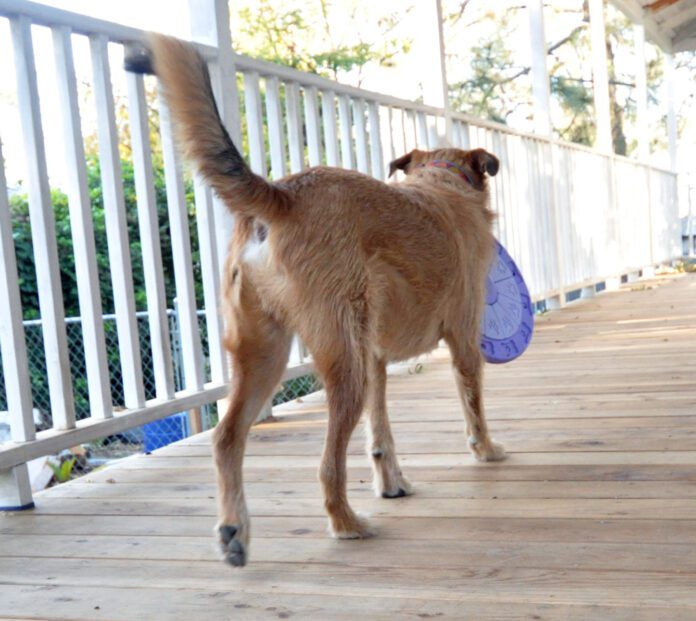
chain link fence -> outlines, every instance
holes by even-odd
[[[50,460],[49,466],[54,470],[54,482],[60,482],[85,473],[110,461],[137,453],[148,452],[191,435],[191,417],[195,416],[202,431],[214,427],[218,422],[217,404],[208,404],[193,412],[184,412],[67,450]],[[26,320],[24,325],[31,381],[36,431],[52,428],[51,409],[41,320]],[[65,319],[77,421],[89,417],[90,409],[81,319],[77,316]],[[112,398],[115,409],[124,408],[124,392],[115,315],[103,315],[104,328]],[[144,387],[147,400],[156,396],[148,316],[148,312],[137,312]],[[175,386],[176,391],[184,389],[184,366],[176,302],[175,308],[167,310]],[[274,406],[300,397],[315,391],[321,387],[314,375],[306,375],[285,382],[272,401]],[[9,419],[7,415],[7,401],[3,370],[0,363],[0,443],[10,440]],[[204,361],[205,378],[210,378],[208,341],[205,311],[197,311]]]

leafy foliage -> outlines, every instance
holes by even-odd
[[[62,483],[68,481],[71,477],[72,470],[76,462],[76,458],[72,457],[58,464],[55,464],[49,460],[47,463],[53,472],[54,473],[54,477],[57,483]]]
[[[514,5],[493,12],[488,4],[481,3],[481,10],[477,14],[475,2],[467,0],[458,3],[458,9],[445,17],[450,28],[456,28],[460,39],[468,32],[472,35],[465,40],[479,40],[467,49],[468,78],[450,83],[450,97],[455,109],[507,124],[511,115],[521,109],[531,118],[533,114],[528,77],[531,67],[522,63],[510,42],[515,40],[515,26],[526,24],[526,5]],[[591,60],[588,5],[586,0],[569,7],[551,5],[545,9],[547,20],[559,18],[552,32],[562,32],[561,37],[549,43],[547,50],[551,92],[554,105],[552,113],[555,130],[561,138],[588,145],[594,144],[596,134],[592,75],[589,71]],[[635,76],[620,72],[619,50],[625,55],[633,46],[633,31],[625,15],[611,6],[607,6],[605,20],[612,131],[615,152],[628,155],[637,145],[627,135],[626,126],[636,123]],[[660,52],[646,64],[650,100],[655,104],[662,75],[662,60]]]
[[[395,59],[399,54],[408,52],[411,42],[388,36],[402,17],[398,14],[389,15],[380,19],[378,24],[382,35],[378,40],[366,39],[358,32],[354,33],[358,41],[348,43],[335,40],[328,17],[333,5],[327,0],[320,0],[319,22],[309,22],[305,17],[305,11],[268,0],[262,0],[238,9],[241,38],[234,40],[238,51],[272,62],[334,79],[338,79],[373,62],[384,67],[393,66]]]
[[[14,239],[17,256],[20,290],[25,319],[31,319],[40,317],[38,301],[38,287],[34,261],[28,199],[27,195],[19,193],[12,196],[10,200]],[[80,315],[68,198],[62,191],[54,189],[50,194],[56,225],[56,236],[66,317]],[[109,271],[110,267],[99,162],[95,156],[89,156],[87,163],[88,183],[92,210],[102,304],[105,313],[113,312],[113,290]],[[146,296],[138,222],[133,163],[124,159],[122,166],[126,218],[131,254],[136,305],[138,311],[146,308]],[[172,305],[175,294],[174,276],[163,167],[157,157],[154,165],[155,191],[163,259],[165,289],[168,305]],[[192,241],[192,254],[197,300],[202,305],[202,291],[199,255],[196,232],[192,182],[187,179],[185,188]]]

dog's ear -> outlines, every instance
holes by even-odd
[[[499,161],[497,157],[480,148],[478,148],[468,152],[468,159],[470,160],[470,164],[474,171],[482,175],[486,173],[491,176],[495,176],[498,172],[499,168]]]
[[[414,158],[418,159],[418,157],[422,152],[416,149],[415,149],[410,152],[392,161],[389,166],[389,177],[391,177],[397,170],[401,170],[408,174],[409,166],[414,162]]]

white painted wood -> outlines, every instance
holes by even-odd
[[[385,176],[385,168],[384,157],[382,149],[382,137],[380,123],[379,104],[371,100],[368,105],[369,134],[370,138],[370,162],[372,175],[380,180],[384,180]]]
[[[668,145],[670,168],[671,172],[677,172],[677,142],[678,138],[677,129],[677,121],[674,84],[675,79],[674,56],[671,54],[665,54],[665,79],[667,94],[667,123]]]
[[[93,226],[92,212],[87,177],[79,108],[70,29],[65,27],[52,30],[57,81],[64,133],[63,137],[68,176],[68,192],[71,228],[83,339],[91,417],[108,419],[112,414],[112,401],[103,322],[103,314]]]
[[[6,469],[0,469],[0,511],[14,511],[32,508],[34,505],[32,497],[31,486],[27,466],[25,462],[12,468]]]
[[[212,191],[205,185],[200,177],[196,176],[194,180],[194,189],[196,209],[196,216],[203,286],[207,333],[211,372],[211,381],[219,383],[228,382],[228,374],[227,355],[223,345],[223,334],[224,330],[223,321],[219,313],[220,281],[221,275],[217,253],[226,249],[218,249],[216,243],[215,216],[212,200]]]
[[[596,147],[601,151],[609,153],[613,152],[610,116],[610,104],[608,84],[607,58],[606,53],[606,39],[604,19],[604,0],[588,0],[590,20],[590,31],[592,58],[592,68],[594,87],[595,112],[597,131]]]
[[[431,149],[435,149],[443,147],[443,143],[440,130],[438,123],[439,117],[435,116],[427,116],[428,132],[428,142]]]
[[[35,428],[32,412],[32,397],[24,328],[22,321],[22,312],[11,218],[7,196],[7,190],[1,142],[0,144],[0,300],[4,300],[0,320],[0,348],[7,404],[10,420],[11,439],[15,442],[23,442],[35,440]],[[4,503],[0,496],[0,505]]]
[[[116,41],[133,41],[142,38],[144,34],[142,30],[98,19],[84,15],[52,7],[45,4],[23,0],[0,0],[0,16],[15,17],[21,15],[27,16],[33,24],[51,28],[65,26],[69,27],[75,33],[91,36],[96,35],[105,35]],[[209,49],[204,51],[209,53]]]
[[[11,20],[11,29],[17,77],[17,94],[28,175],[27,184],[33,248],[37,280],[39,287],[39,301],[50,396],[52,422],[56,429],[69,429],[75,426],[75,412],[64,316],[64,312],[54,219],[49,187],[34,56],[30,22],[24,16]]]
[[[415,116],[415,111],[407,109],[404,115],[404,128],[406,149],[410,151],[417,148],[417,130]]]
[[[286,166],[285,143],[283,124],[283,119],[280,100],[279,87],[279,80],[275,77],[266,77],[265,83],[266,89],[266,104],[269,142],[271,161],[271,171],[273,179],[280,179],[286,175]]]
[[[329,166],[339,166],[336,114],[335,92],[332,90],[324,90],[321,95],[322,107],[322,121],[324,132],[324,141],[326,157],[326,164]]]
[[[392,149],[395,157],[400,157],[405,154],[407,150],[404,143],[403,118],[403,113],[401,108],[389,108],[389,126]]]
[[[260,175],[267,176],[266,157],[266,152],[263,131],[263,117],[259,85],[259,75],[253,72],[244,74],[244,89],[245,109],[247,121],[247,125],[250,165],[253,171]]]
[[[290,172],[295,173],[300,172],[304,167],[304,139],[302,129],[302,119],[299,88],[297,83],[294,82],[285,84],[286,113],[288,133],[288,144],[290,156]]]
[[[148,312],[149,337],[157,397],[161,399],[171,398],[174,393],[174,383],[169,326],[165,288],[158,213],[154,188],[148,119],[142,75],[127,73],[129,117],[130,121],[138,214],[138,220]]]
[[[231,40],[229,5],[228,0],[188,0],[191,40],[210,47],[209,57],[215,61],[208,66],[218,109],[234,143],[241,150],[242,140],[236,65]],[[221,270],[225,258],[227,245],[234,227],[234,217],[227,207],[218,197],[214,196],[213,203],[216,225],[216,240]],[[200,52],[208,51],[199,48]]]
[[[417,134],[418,148],[425,150],[428,150],[429,146],[428,131],[426,116],[424,112],[418,111],[416,114]]]
[[[93,74],[93,82],[97,113],[97,129],[103,200],[110,268],[112,281],[121,366],[126,408],[142,407],[146,400],[142,379],[142,366],[139,345],[139,333],[136,317],[129,242],[126,218],[115,115],[106,36],[97,36],[90,39]]]
[[[543,5],[543,0],[530,0],[527,6],[529,20],[531,51],[531,69],[534,123],[535,132],[541,135],[549,135],[551,131],[550,102],[550,88],[547,64],[547,47],[545,35]]]
[[[391,114],[391,108],[382,106],[378,106],[379,116],[379,120],[380,136],[384,160],[383,167],[385,174],[388,174],[389,165],[396,157],[391,126],[392,117]]]
[[[365,102],[361,99],[353,100],[353,116],[355,127],[356,157],[357,170],[366,174],[370,173],[367,137],[367,133],[365,119]]]
[[[186,411],[223,398],[227,395],[229,388],[226,384],[206,384],[202,392],[178,391],[172,399],[162,401],[157,399],[148,400],[144,407],[131,410],[115,411],[113,418],[101,420],[89,418],[78,421],[75,428],[68,432],[52,430],[37,432],[37,441],[17,444],[12,443],[0,445],[0,472],[40,456],[57,453],[66,448],[88,442],[94,439],[120,433],[130,428],[139,426],[175,413]]]
[[[404,154],[405,153],[409,152],[411,149],[408,139],[408,121],[407,110],[401,109],[403,110],[399,110],[400,137],[400,143],[402,146]]]
[[[340,130],[341,161],[344,168],[350,169],[354,169],[353,145],[352,128],[350,98],[346,95],[340,95],[338,98],[338,103]]]
[[[314,363],[310,361],[297,365],[289,366],[284,373],[282,377],[283,382],[303,376],[308,374],[315,373]]]
[[[449,92],[446,65],[446,50],[444,34],[443,19],[442,0],[436,0],[437,35],[440,61],[440,80],[442,92],[442,105],[444,108],[444,116],[445,126],[444,137],[447,143],[451,145],[452,137],[452,115],[449,97]]]
[[[185,192],[178,154],[175,146],[170,114],[163,97],[159,97],[160,114],[160,132],[161,136],[171,242],[177,298],[177,317],[181,341],[183,360],[185,386],[186,390],[201,390],[204,384],[201,341],[197,313],[197,307],[192,264],[191,241]]]
[[[298,336],[294,334],[292,341],[288,361],[288,366],[291,367],[296,366],[303,363],[303,349],[302,344]]]
[[[650,154],[650,136],[649,131],[647,77],[645,53],[645,29],[643,24],[634,24],[633,29],[634,34],[635,62],[636,88],[635,92],[636,104],[636,128],[638,144],[638,157],[643,161],[648,161]]]
[[[322,164],[321,133],[319,111],[317,99],[317,89],[313,86],[304,86],[304,100],[305,122],[307,134],[307,140],[309,163],[310,166],[317,166]]]
[[[191,40],[205,44],[214,49],[216,63],[211,68],[211,77],[219,111],[235,145],[241,145],[241,126],[239,110],[239,99],[236,78],[237,71],[232,50],[229,7],[227,0],[188,0]]]
[[[583,299],[589,299],[594,298],[596,294],[596,290],[594,285],[590,286],[584,287],[581,290],[580,297]]]

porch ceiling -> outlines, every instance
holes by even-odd
[[[696,50],[696,2],[692,0],[612,0],[613,4],[622,10],[634,21],[644,23],[649,37],[666,51],[676,52],[691,50]]]

